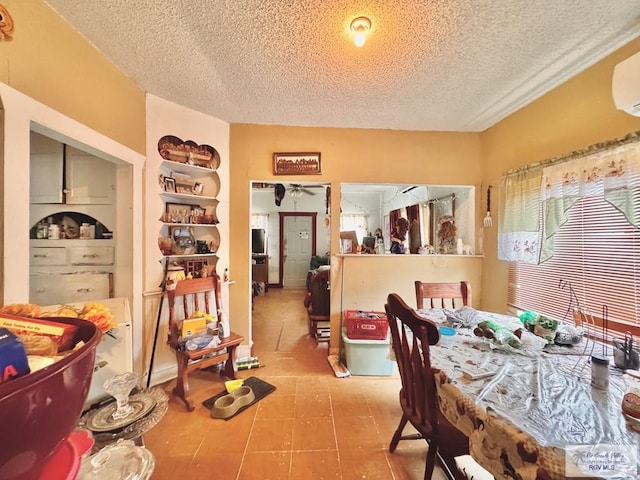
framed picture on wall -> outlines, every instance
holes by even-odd
[[[318,152],[313,152],[309,153],[273,153],[273,175],[306,175],[321,174],[321,154]]]

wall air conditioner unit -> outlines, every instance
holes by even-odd
[[[617,109],[622,110],[634,116],[640,116],[640,51],[615,66],[613,74],[612,85],[612,92],[615,105]]]

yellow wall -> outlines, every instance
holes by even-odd
[[[420,132],[381,130],[318,128],[249,125],[231,125],[230,155],[231,159],[231,237],[233,241],[230,264],[236,283],[230,290],[231,318],[243,322],[250,316],[249,287],[250,283],[249,240],[250,180],[266,181],[278,179],[288,182],[297,181],[330,182],[332,186],[332,204],[337,212],[340,200],[340,182],[356,182],[401,184],[406,183],[479,185],[481,178],[481,156],[480,135],[475,133]],[[321,152],[322,175],[274,177],[272,173],[272,153],[277,152]],[[339,218],[333,214],[331,224],[332,252],[338,252]],[[339,315],[339,308],[332,295],[332,315]],[[402,277],[402,281],[413,286],[414,276]],[[366,286],[359,291],[364,295]],[[358,290],[349,293],[357,296]],[[384,307],[382,302],[376,309]]]
[[[611,92],[611,80],[615,65],[640,50],[640,37],[592,67],[481,134],[483,153],[483,184],[498,186],[502,173],[513,168],[571,152],[602,141],[621,137],[630,132],[640,130],[640,119],[615,109]],[[505,311],[507,299],[507,274],[508,262],[497,261],[497,227],[494,221],[494,227],[485,231],[485,259],[483,269],[483,308],[493,311]],[[492,209],[497,213],[497,191],[492,197]]]
[[[15,29],[12,41],[0,43],[0,81],[128,147],[140,153],[145,152],[145,92],[121,72],[41,0],[5,0],[1,3],[6,7],[14,21]]]

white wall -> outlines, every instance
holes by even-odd
[[[343,191],[341,195],[341,214],[368,215],[368,231],[373,234],[378,227],[384,232],[382,225],[382,204],[381,202],[382,196],[381,192],[345,192]]]
[[[158,177],[162,160],[158,152],[157,144],[159,139],[166,135],[173,135],[184,141],[190,140],[198,144],[205,144],[214,147],[219,153],[221,160],[217,173],[220,180],[220,188],[217,198],[219,202],[216,212],[220,222],[217,227],[220,239],[220,245],[217,251],[216,271],[222,278],[222,273],[229,265],[229,254],[231,246],[229,231],[230,219],[229,196],[230,189],[229,180],[229,123],[167,101],[152,95],[147,95],[146,108],[147,136],[146,142],[147,164],[145,175],[145,248],[146,256],[144,264],[145,326],[146,343],[148,347],[147,358],[150,359],[157,319],[159,319],[158,339],[152,373],[151,384],[158,384],[176,376],[175,355],[166,344],[168,321],[168,312],[165,303],[159,316],[160,286],[163,275],[162,255],[158,247],[157,240],[160,233],[162,224],[159,219],[164,210],[164,204],[159,195],[161,192],[158,181]],[[228,312],[228,289],[234,286],[227,283],[222,287],[223,305],[223,312]],[[226,329],[245,331],[247,327],[238,324],[241,320],[227,319],[231,325],[225,325]],[[245,338],[245,343],[237,354],[241,356],[247,351],[250,339]],[[248,318],[242,321],[248,323]]]

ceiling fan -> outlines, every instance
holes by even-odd
[[[327,185],[319,184],[300,184],[292,183],[286,184],[279,183],[262,182],[258,183],[253,183],[251,188],[259,189],[273,188],[277,206],[279,207],[287,191],[292,198],[299,198],[306,194],[306,195],[315,196],[316,192],[312,189],[323,189],[327,188]]]
[[[294,184],[290,184],[287,189],[288,193],[293,197],[300,197],[304,194],[311,195],[316,195],[316,193],[310,189],[319,188],[326,188],[322,185],[310,185]]]

